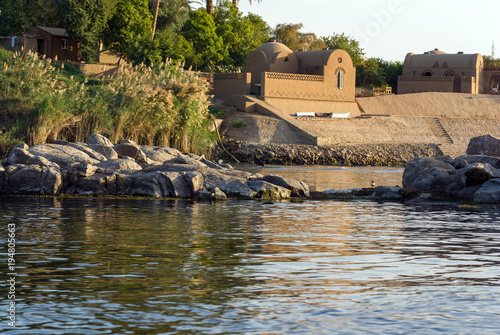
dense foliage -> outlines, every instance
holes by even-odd
[[[151,67],[143,65],[121,68],[112,79],[90,80],[71,66],[59,66],[34,54],[14,54],[0,49],[0,63],[4,64],[0,76],[0,99],[4,129],[0,137],[0,146],[3,153],[20,140],[30,144],[50,142],[56,139],[83,141],[92,133],[101,133],[115,142],[128,138],[143,144],[170,146],[196,153],[209,152],[213,141],[212,133],[208,132],[210,119],[208,113],[208,83],[195,72],[185,70],[169,61]],[[8,124],[7,120],[16,120],[15,123]]]

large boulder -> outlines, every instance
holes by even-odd
[[[60,170],[47,166],[14,164],[5,168],[5,192],[9,194],[26,194],[49,195],[53,195],[57,194],[62,190],[63,182]]]
[[[108,160],[114,159],[118,159],[118,154],[114,149],[114,147],[102,145],[94,144],[89,144],[88,147],[96,152],[97,152],[102,155]]]
[[[113,143],[108,139],[102,135],[98,134],[91,134],[86,142],[90,145],[95,145],[108,146],[112,147],[113,145]]]
[[[494,137],[490,135],[485,135],[472,138],[469,143],[466,152],[467,155],[480,155],[489,156],[500,157],[500,139]]]
[[[174,158],[182,156],[181,152],[173,148],[165,147],[159,147],[142,145],[138,147],[143,151],[147,158],[154,162],[161,164]]]
[[[280,186],[290,190],[291,192],[291,196],[296,197],[310,197],[310,191],[308,186],[303,182],[299,180],[287,177],[277,176],[279,175],[270,174],[272,175],[267,175],[262,178],[263,180],[272,184]]]
[[[474,197],[474,202],[495,203],[500,203],[500,178],[495,178],[489,180],[482,185],[480,189],[475,192]]]
[[[401,187],[395,186],[376,186],[373,195],[374,198],[384,200],[402,200],[403,196],[400,191]]]
[[[11,151],[7,159],[7,164],[10,165],[18,164],[27,165],[32,165],[49,166],[57,170],[61,169],[58,164],[54,163],[43,157],[38,155],[34,155],[28,151],[21,147],[14,147]]]
[[[115,170],[124,170],[133,171],[142,170],[142,168],[135,160],[127,156],[121,159],[112,159],[101,162],[95,165],[101,172],[110,173]]]
[[[462,185],[468,187],[482,184],[493,178],[500,178],[500,170],[496,169],[489,164],[477,163],[472,163],[463,169]]]
[[[80,163],[95,164],[99,163],[99,161],[90,157],[89,155],[77,149],[70,146],[57,144],[39,144],[29,148],[29,152],[34,155],[38,155],[43,157],[57,164],[62,168],[74,163]]]
[[[444,191],[446,187],[451,181],[450,172],[456,169],[450,164],[437,159],[423,158],[417,158],[410,161],[406,166],[403,175],[403,187],[416,189],[420,192],[435,191]]]
[[[77,143],[68,143],[68,145],[85,153],[90,157],[94,159],[102,162],[107,160],[106,156],[88,146],[88,145],[84,143],[80,143],[76,142]]]
[[[129,157],[139,162],[148,162],[147,157],[137,144],[133,143],[121,142],[123,143],[121,143],[115,147],[115,151],[118,153],[118,157],[121,158],[125,157]]]
[[[464,155],[456,158],[455,160],[462,160],[466,162],[466,165],[470,164],[477,163],[489,164],[497,169],[500,168],[500,158],[490,156],[472,155]]]
[[[81,195],[117,195],[116,174],[112,173],[111,174],[103,173],[95,173],[93,175],[78,179],[77,184],[70,188],[65,191],[68,193],[73,193]]]
[[[272,184],[263,180],[253,180],[247,182],[247,185],[253,190],[257,192],[257,197],[272,200],[281,199],[285,199],[290,198],[291,194],[291,190],[277,185]]]

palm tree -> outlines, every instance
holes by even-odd
[[[237,6],[239,2],[239,0],[232,0],[234,6]],[[262,1],[260,0],[255,0],[259,3]],[[249,0],[249,3],[252,4],[252,0]]]

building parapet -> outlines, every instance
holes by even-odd
[[[312,75],[296,74],[282,73],[270,72],[266,72],[266,79],[290,80],[300,81],[319,82],[324,82],[324,76]]]
[[[416,82],[453,82],[454,78],[451,76],[418,76],[414,77],[408,76],[400,76],[397,78],[401,81]]]
[[[229,80],[240,79],[244,79],[246,78],[244,73],[215,73],[217,74],[213,74],[213,79],[216,80]]]

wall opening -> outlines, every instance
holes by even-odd
[[[338,71],[337,76],[337,88],[339,89],[343,89],[343,87],[344,75],[342,71]]]

